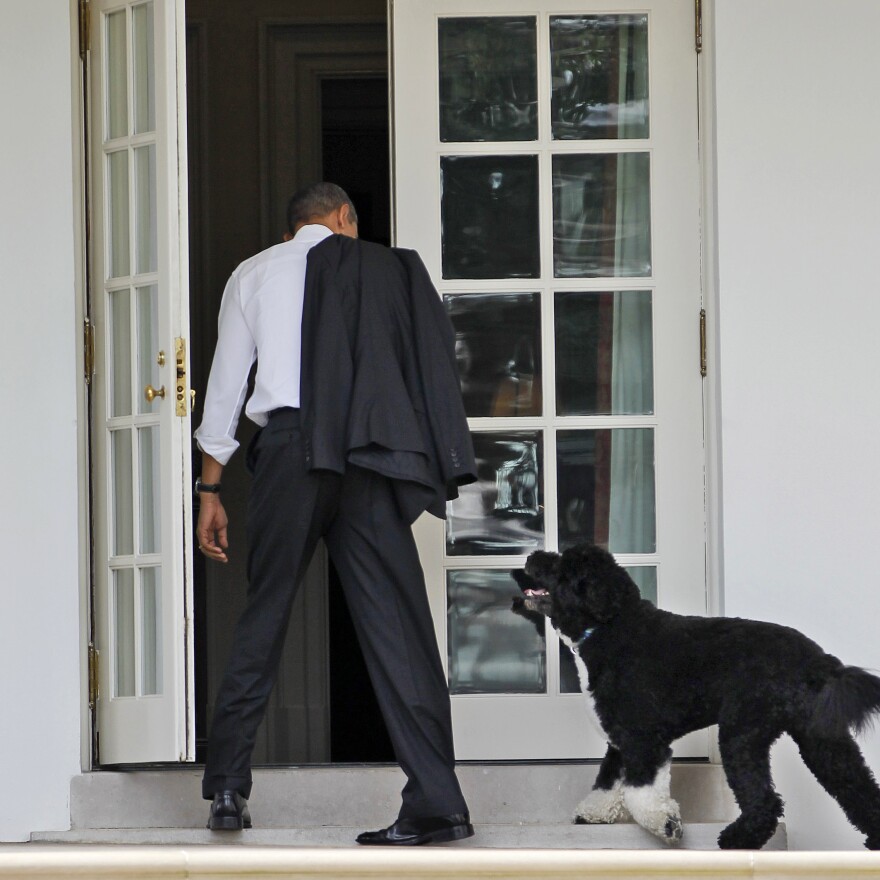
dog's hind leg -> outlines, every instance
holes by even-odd
[[[622,777],[623,765],[619,750],[610,743],[599,769],[596,781],[591,792],[575,809],[574,824],[608,824],[627,821],[631,818],[623,802]]]
[[[667,746],[647,748],[645,742],[638,742],[635,748],[621,749],[624,766],[623,785],[623,797],[625,806],[638,824],[668,844],[675,845],[680,842],[683,832],[679,804],[672,798],[670,792],[671,770],[671,751]]]
[[[792,733],[805,764],[828,793],[837,800],[851,824],[867,836],[865,845],[869,849],[875,850],[880,849],[880,790],[855,741],[850,735],[831,738]]]
[[[755,730],[751,729],[745,731],[722,725],[719,730],[719,744],[721,757],[727,780],[741,810],[741,815],[721,832],[717,841],[721,849],[759,849],[773,836],[783,812],[783,802],[774,789],[770,768],[770,747],[778,735],[778,731]]]

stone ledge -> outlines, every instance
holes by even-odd
[[[276,847],[114,847],[38,846],[26,845],[0,847],[0,877],[33,878],[53,880],[74,877],[200,878],[207,880],[284,877],[293,880],[297,878],[388,880],[428,878],[435,880],[533,880],[570,880],[587,877],[638,880],[649,877],[704,878],[765,878],[769,880],[792,880],[796,878],[880,878],[880,854],[844,852],[691,852],[548,850],[500,850],[433,847],[401,851],[358,849],[296,849]]]

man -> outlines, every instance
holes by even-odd
[[[235,631],[229,662],[215,703],[202,794],[212,802],[208,827],[214,830],[250,828],[251,751],[275,677],[293,599],[319,539],[323,537],[339,574],[395,753],[407,777],[398,819],[387,828],[358,835],[359,844],[411,845],[460,839],[474,834],[455,773],[448,693],[410,524],[424,508],[442,515],[446,497],[455,497],[457,485],[475,480],[475,466],[455,372],[452,328],[418,256],[357,240],[357,212],[343,189],[323,182],[296,193],[289,203],[286,240],[239,265],[229,280],[220,308],[218,339],[197,440],[203,454],[201,476],[195,485],[201,501],[197,531],[199,549],[210,560],[227,562],[227,519],[220,497],[222,469],[237,447],[234,437],[251,366],[257,360],[256,382],[245,413],[262,428],[247,453],[254,479],[248,508],[248,602]]]

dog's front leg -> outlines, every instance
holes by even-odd
[[[630,821],[631,817],[623,802],[623,783],[622,779],[623,765],[620,752],[613,744],[609,743],[606,753],[600,766],[596,781],[591,792],[575,809],[574,824],[609,824]]]
[[[636,754],[631,763],[628,751],[624,756],[623,802],[635,821],[642,827],[670,845],[678,845],[682,836],[682,827],[679,804],[670,795],[671,767],[671,752],[667,747],[663,762],[656,761],[644,754]]]

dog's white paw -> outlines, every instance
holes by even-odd
[[[602,790],[594,789],[576,808],[573,820],[575,824],[610,824],[630,821],[631,817],[623,801],[623,792],[620,783],[616,783],[611,790]]]
[[[661,809],[655,810],[633,811],[633,817],[640,826],[671,846],[679,844],[682,838],[683,828],[677,804],[673,802],[672,809],[668,811]]]
[[[683,828],[681,821],[679,804],[669,795],[670,767],[666,764],[658,770],[654,783],[650,785],[636,787],[624,786],[623,791],[624,804],[639,825],[668,844],[675,845],[681,841]]]

